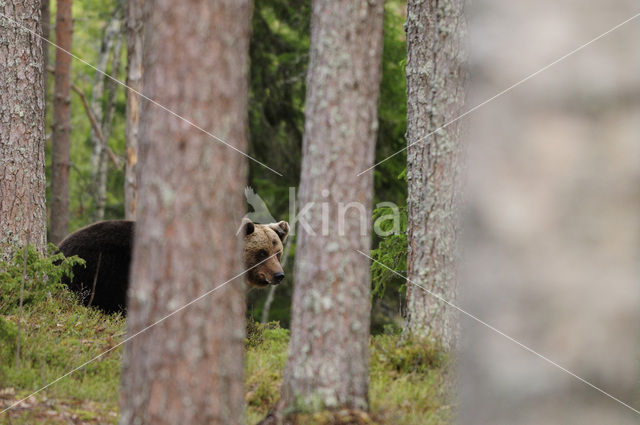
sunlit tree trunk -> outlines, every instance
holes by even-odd
[[[51,242],[57,244],[68,234],[69,216],[69,189],[71,110],[71,56],[62,50],[71,51],[73,27],[72,20],[72,0],[58,0],[56,8],[56,43],[62,49],[56,49],[54,79],[52,142],[51,187],[51,203],[50,232]]]
[[[374,157],[377,122],[377,107],[381,69],[383,1],[346,0],[327,1],[313,1],[311,44],[300,191],[300,204],[316,203],[305,216],[311,230],[298,225],[290,349],[282,389],[284,410],[335,408],[368,409],[368,358],[370,295],[369,260],[355,250],[367,253],[370,247],[370,222],[373,180],[371,173],[357,177],[357,173],[372,165]]]
[[[207,292],[220,289],[139,335],[127,344],[125,351],[121,398],[121,424],[244,424],[244,394],[243,371],[245,292],[242,276],[231,280],[242,271],[241,242],[235,235],[244,206],[242,191],[247,179],[245,157],[148,101],[142,105],[140,143],[141,160],[145,165],[140,174],[140,207],[137,222],[131,284],[128,301],[128,334],[132,335]],[[145,94],[169,109],[197,123],[243,152],[247,147],[247,77],[251,3],[247,0],[186,0],[181,2],[157,0],[145,2],[146,32],[144,46]]]
[[[464,99],[463,39],[465,29],[462,0],[409,0],[407,24],[407,64],[406,69],[408,98],[407,102],[408,220],[408,278],[413,283],[407,282],[407,317],[405,331],[415,336],[432,338],[448,349],[455,344],[457,329],[457,317],[454,310],[418,286],[419,285],[451,302],[455,302],[457,285],[455,270],[457,223],[456,214],[459,167],[459,131],[457,122],[428,135],[459,116]]]
[[[126,139],[125,176],[124,194],[125,198],[125,215],[127,220],[135,220],[137,212],[138,196],[138,183],[136,173],[138,158],[140,106],[140,97],[131,90],[127,90],[125,135]],[[127,86],[141,93],[142,87],[142,52],[144,28],[142,15],[144,0],[127,0],[126,26],[127,48]]]
[[[45,165],[44,144],[45,140],[43,54],[42,40],[14,23],[14,21],[40,35],[40,0],[6,0],[0,3],[0,13],[8,16],[10,20],[0,17],[0,129],[0,214],[0,256],[5,257],[11,254],[16,245],[25,244],[28,234],[30,243],[43,252],[46,244]]]
[[[104,219],[104,213],[106,202],[107,159],[108,141],[109,135],[103,133],[101,138],[93,127],[91,133],[92,151],[90,160],[91,164],[91,174],[93,205],[92,221],[99,221]],[[96,65],[99,70],[106,72],[110,57],[120,34],[122,17],[122,6],[119,2],[105,28]],[[105,91],[105,77],[102,73],[95,71],[90,101],[91,111],[103,130],[105,123],[105,108],[103,108],[103,98]]]

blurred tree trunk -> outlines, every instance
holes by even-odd
[[[57,244],[68,234],[69,216],[69,189],[71,106],[71,56],[60,49],[56,49],[54,80],[52,139],[51,192],[51,205],[50,232],[51,242]],[[56,44],[66,51],[71,51],[73,30],[72,15],[72,0],[58,0],[56,8]],[[48,46],[43,46],[43,51]]]
[[[41,23],[42,35],[45,39],[50,40],[50,0],[42,0],[41,5]],[[44,81],[45,101],[47,96],[48,76],[49,54],[49,43],[45,41],[42,42],[43,58],[43,71],[44,69],[43,75]],[[46,117],[46,107],[45,109],[45,119]]]
[[[109,107],[103,108],[106,77],[102,73],[95,71],[90,101],[90,105],[93,115],[101,125],[102,137],[92,127],[91,134],[92,151],[91,158],[91,180],[93,184],[92,193],[94,207],[92,215],[92,221],[99,221],[104,219],[104,211],[106,203],[106,195],[108,147],[109,134],[105,134],[104,130],[106,124],[110,129],[111,123],[107,123],[105,110]],[[114,46],[121,34],[122,6],[120,0],[105,28],[96,66],[100,70],[106,72],[110,57],[112,57],[112,67],[111,74],[113,74],[113,64],[117,60],[114,50]]]
[[[356,178],[357,172],[373,164],[377,124],[377,106],[381,73],[383,0],[313,1],[310,62],[308,72],[300,195],[301,204],[316,202],[306,215],[309,225],[317,235],[300,225],[297,237],[294,291],[289,355],[284,374],[281,406],[286,410],[340,408],[368,409],[368,381],[370,292],[369,261],[356,250],[368,253],[370,246],[370,224],[373,180],[372,173]],[[348,203],[356,203],[358,207],[343,210]]]
[[[138,196],[138,185],[136,172],[138,159],[140,104],[140,99],[139,95],[127,89],[126,98],[126,127],[125,131],[126,145],[125,178],[124,194],[125,198],[125,215],[127,220],[135,220],[137,212]],[[144,29],[142,14],[143,10],[144,0],[127,0],[126,25],[127,49],[127,86],[140,93],[142,89],[142,52]]]
[[[407,37],[407,63],[406,70],[408,97],[407,103],[408,219],[408,279],[451,302],[455,302],[457,285],[455,270],[457,223],[456,215],[459,167],[459,130],[456,122],[427,137],[432,132],[458,116],[463,105],[465,75],[463,70],[464,54],[463,43],[465,28],[462,0],[408,0]],[[457,330],[457,317],[454,310],[417,286],[407,282],[407,316],[405,332],[420,337],[431,337],[448,349],[455,344]]]
[[[234,234],[244,206],[242,191],[247,179],[245,159],[236,152],[147,101],[141,111],[140,153],[145,166],[141,171],[140,201],[128,309],[128,334],[132,335],[201,295],[220,287],[215,293],[151,328],[128,343],[125,350],[121,398],[121,424],[240,424],[244,422],[244,285],[241,277],[228,281],[242,271],[241,242]],[[247,147],[248,54],[251,5],[249,0],[187,0],[180,2],[158,0],[145,3],[145,27],[154,29],[145,34],[143,61],[145,72],[144,91],[155,101],[209,129],[215,129],[217,135],[244,152]]]
[[[100,150],[98,163],[96,184],[94,193],[97,201],[97,207],[94,211],[94,221],[99,221],[104,219],[104,214],[106,205],[107,189],[108,165],[108,158],[110,153],[115,158],[108,144],[111,133],[115,111],[117,89],[121,86],[111,79],[106,79],[105,86],[106,99],[103,111],[101,130],[101,136],[96,137],[100,142]],[[120,32],[117,37],[114,44],[112,55],[110,74],[116,78],[119,74],[120,68],[123,44],[123,36]],[[116,157],[115,164],[119,162]]]
[[[11,255],[16,246],[26,243],[28,234],[30,242],[41,252],[45,250],[46,240],[45,167],[44,144],[45,140],[43,54],[42,40],[17,26],[7,19],[0,18],[0,128],[0,222],[0,257]],[[40,0],[6,0],[0,4],[0,13],[40,35]]]

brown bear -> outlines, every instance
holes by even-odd
[[[58,245],[60,250],[66,257],[76,255],[85,260],[86,266],[74,266],[72,281],[65,282],[71,290],[77,293],[84,304],[97,307],[108,313],[126,312],[126,300],[135,228],[135,221],[116,220],[94,223],[71,234]],[[264,287],[270,284],[276,285],[283,280],[284,274],[280,261],[284,242],[289,234],[289,225],[285,221],[269,224],[257,224],[245,218],[241,226],[244,242],[243,258],[245,269],[245,279],[251,286]]]

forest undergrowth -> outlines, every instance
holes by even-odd
[[[72,294],[59,282],[73,262],[53,265],[61,260],[55,256],[41,257],[30,251],[24,282],[23,308],[19,308],[19,295],[23,280],[23,257],[20,253],[9,263],[0,263],[0,408],[4,409],[84,363],[88,364],[55,383],[7,412],[0,414],[0,424],[90,424],[117,423],[122,346],[116,347],[125,337],[125,318],[119,315],[107,315],[97,310],[79,305]],[[388,327],[385,332],[371,337],[370,394],[371,413],[341,411],[297,414],[297,422],[301,424],[341,423],[364,424],[442,424],[450,422],[452,414],[445,377],[450,369],[448,360],[441,350],[426,343],[403,339],[398,330]],[[278,400],[283,369],[286,361],[289,332],[276,322],[261,325],[250,320],[247,325],[246,352],[246,423],[254,424],[264,417]],[[18,359],[18,333],[20,333],[20,355]],[[205,301],[215,306],[214,296]],[[97,355],[107,353],[92,361]]]

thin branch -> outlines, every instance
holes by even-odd
[[[74,84],[72,84],[71,87],[74,92],[79,96],[82,102],[84,109],[88,116],[92,126],[97,136],[106,148],[109,157],[117,169],[121,168],[120,162],[118,158],[111,149],[108,145],[104,139],[104,137],[95,117],[91,110],[84,94],[80,88]]]
[[[95,116],[91,110],[83,90],[73,83],[71,85],[71,89],[79,96],[82,103],[85,111],[96,134],[99,139],[106,147],[107,153],[110,159],[116,168],[119,169],[121,168],[120,160],[111,149],[108,145],[104,139],[104,136]],[[49,72],[54,72],[54,68],[48,68]]]
[[[87,306],[90,308],[94,299],[97,281],[101,263],[102,253],[103,252],[99,252],[98,260],[93,282],[92,289],[89,301]]]

